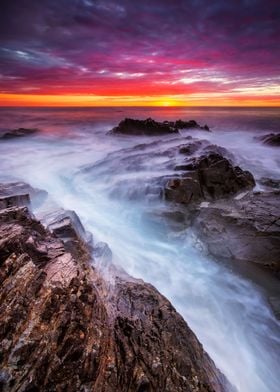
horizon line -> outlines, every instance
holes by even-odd
[[[275,109],[279,108],[280,110],[280,105],[274,105],[270,106],[266,105],[211,105],[171,105],[167,106],[161,105],[103,105],[45,105],[0,105],[0,108],[53,108],[88,108],[86,109],[93,108],[157,108],[162,109],[185,108],[253,108],[266,108]]]

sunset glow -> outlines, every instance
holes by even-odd
[[[37,2],[36,0],[6,2],[1,6],[0,73],[0,106],[205,106],[280,106],[280,78],[279,45],[280,28],[277,18],[277,2],[271,1],[270,8],[262,1],[246,2],[230,2],[218,1],[214,4],[208,1],[170,2],[155,0],[151,2],[146,0],[137,3],[126,0],[114,1],[70,0]]]

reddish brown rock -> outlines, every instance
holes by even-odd
[[[43,391],[150,392],[166,391],[203,392],[230,390],[230,386],[217,369],[185,322],[168,301],[152,286],[131,278],[115,277],[115,283],[112,287],[103,279],[98,270],[91,267],[88,252],[76,258],[65,250],[64,244],[31,216],[26,207],[14,207],[0,211],[0,363],[0,389],[5,392]]]
[[[42,223],[58,238],[62,240],[65,246],[66,250],[70,252],[74,257],[78,257],[80,254],[84,253],[86,249],[92,245],[92,235],[85,230],[80,220],[75,211],[67,210],[61,208],[44,215],[41,219]]]
[[[1,208],[16,206],[27,206],[31,203],[33,207],[34,206],[38,206],[42,204],[46,199],[48,195],[46,191],[31,187],[30,185],[23,182],[17,181],[18,182],[0,183],[0,199],[2,202]],[[6,206],[3,204],[3,200],[5,200]]]

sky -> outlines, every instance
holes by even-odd
[[[0,7],[0,106],[188,106],[280,106],[280,9],[278,1],[269,0],[77,0],[2,0]]]

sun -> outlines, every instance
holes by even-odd
[[[166,98],[163,97],[163,98],[156,102],[157,107],[158,106],[167,107],[176,106],[176,101],[172,99]]]

